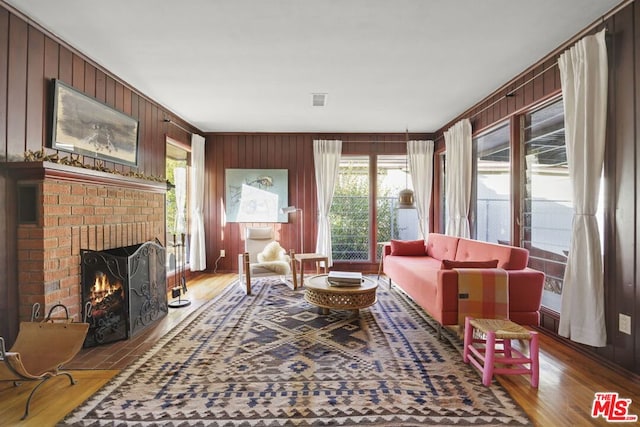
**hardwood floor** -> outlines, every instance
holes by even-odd
[[[170,310],[169,314],[153,327],[132,339],[83,350],[68,366],[78,383],[71,387],[66,377],[52,379],[35,393],[27,421],[20,422],[28,394],[36,384],[24,383],[18,388],[9,383],[0,383],[0,426],[16,425],[45,427],[54,425],[73,409],[94,393],[130,362],[152,346],[162,336],[200,306],[220,293],[237,276],[233,274],[199,275],[189,281],[189,291],[186,295],[192,303],[188,307]],[[638,376],[607,368],[597,361],[563,344],[552,337],[541,333],[540,354],[540,385],[538,389],[532,389],[527,378],[520,376],[497,376],[498,380],[521,406],[537,426],[566,426],[610,425],[602,418],[593,420],[590,415],[595,392],[617,392],[621,398],[632,399],[629,414],[640,415],[640,389]]]

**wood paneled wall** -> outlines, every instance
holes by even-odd
[[[400,134],[210,134],[206,136],[206,160],[207,182],[205,191],[209,198],[205,211],[205,231],[207,238],[207,270],[228,271],[238,271],[237,255],[244,250],[244,230],[247,225],[270,225],[275,227],[277,237],[283,247],[296,249],[300,246],[298,234],[300,226],[297,215],[291,214],[288,223],[258,224],[225,223],[224,210],[224,182],[225,168],[287,169],[289,178],[289,204],[303,209],[304,225],[304,252],[315,252],[317,229],[317,207],[313,144],[313,139],[339,139],[343,141],[343,154],[406,154],[406,135]],[[427,134],[409,134],[410,139],[432,139],[433,135]],[[221,249],[226,250],[226,257],[217,261]],[[358,267],[368,268],[372,267],[364,264]]]
[[[196,132],[191,126],[62,42],[26,20],[16,12],[0,4],[0,162],[21,161],[26,150],[37,151],[48,144],[49,92],[51,79],[57,78],[109,105],[140,120],[139,173],[164,177],[165,136],[189,143],[189,134],[163,120],[168,119]],[[594,351],[607,360],[640,373],[640,289],[637,272],[640,266],[640,211],[637,180],[640,155],[637,145],[640,122],[640,83],[635,77],[640,69],[640,7],[635,1],[605,21],[609,31],[610,94],[609,99],[609,124],[605,172],[607,176],[607,206],[605,230],[605,260],[607,323],[609,346]],[[237,224],[224,224],[224,168],[285,168],[289,170],[289,204],[303,208],[305,229],[305,251],[313,251],[315,244],[317,210],[313,166],[312,142],[315,138],[344,140],[345,153],[355,154],[378,153],[396,154],[405,153],[404,135],[229,134],[207,136],[206,167],[208,201],[205,212],[209,269],[214,269],[220,248],[228,255],[217,264],[220,271],[235,271],[237,264],[236,255],[242,250],[241,227]],[[471,117],[474,130],[478,131],[510,117],[558,93],[560,88],[558,71],[554,64],[560,49],[535,66],[518,76],[481,102],[459,116],[436,133],[436,151],[444,149],[443,131],[462,117]],[[15,224],[13,179],[5,169],[0,169],[0,237],[0,335],[15,336],[17,323],[5,320],[16,319]],[[286,247],[296,247],[298,223],[292,214],[290,223],[277,224],[280,239]],[[629,336],[616,331],[619,312],[632,316],[633,335]],[[129,167],[107,163],[109,168],[127,172]],[[87,165],[95,164],[95,159],[83,158]],[[428,134],[411,138],[432,139]]]
[[[52,79],[59,79],[90,96],[139,120],[138,172],[148,176],[165,177],[165,139],[167,135],[179,141],[190,144],[190,134],[164,121],[169,119],[188,129],[198,131],[172,113],[135,90],[64,43],[26,20],[17,12],[0,4],[0,222],[0,308],[0,336],[13,337],[17,332],[17,300],[15,218],[15,181],[10,172],[1,166],[3,162],[23,162],[25,150],[38,151],[44,148],[49,155],[56,152],[48,147],[50,137],[51,97]],[[105,161],[104,167],[125,173],[133,168]],[[92,157],[80,157],[84,164],[92,166],[97,163]],[[68,155],[60,151],[60,157]]]
[[[638,144],[640,137],[640,82],[637,78],[640,67],[640,4],[633,2],[620,10],[587,32],[594,33],[606,26],[609,68],[608,122],[605,160],[605,207],[604,242],[605,298],[608,345],[598,349],[577,345],[582,350],[597,354],[605,361],[640,374],[640,288],[638,277],[640,266],[640,187],[638,182],[640,159]],[[512,120],[512,125],[517,123],[518,115],[541,104],[550,98],[560,96],[561,88],[557,59],[562,52],[576,41],[578,37],[554,52],[538,64],[510,81],[497,91],[450,122],[437,132],[436,151],[440,152],[444,150],[443,132],[460,119],[469,118],[475,134],[506,120]],[[618,331],[618,317],[621,312],[632,317],[632,336]],[[543,314],[542,326],[557,333],[558,316],[548,312]],[[439,193],[442,189],[436,188],[434,192]],[[514,138],[520,138],[515,131]]]

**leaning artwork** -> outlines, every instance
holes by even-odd
[[[286,214],[282,213],[282,209],[288,205],[288,170],[284,169],[226,169],[225,173],[226,189],[226,222],[287,222]]]
[[[135,118],[129,116],[78,91],[59,80],[55,80],[53,94],[51,148],[113,162],[133,166],[137,165],[138,122]]]

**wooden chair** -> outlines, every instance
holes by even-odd
[[[245,281],[247,295],[251,295],[251,282],[253,278],[275,276],[279,276],[281,281],[285,283],[284,276],[291,273],[290,257],[283,252],[280,260],[268,261],[260,262],[259,255],[270,243],[275,242],[274,231],[272,227],[247,227],[245,233],[245,252],[239,255],[238,263],[240,281]]]
[[[4,339],[0,336],[0,381],[12,381],[16,387],[23,381],[35,381],[39,382],[30,393],[25,406],[25,410],[22,421],[28,416],[31,399],[36,391],[48,380],[60,375],[66,375],[70,380],[71,385],[75,384],[75,380],[69,372],[60,370],[62,366],[72,360],[82,347],[88,330],[89,324],[85,322],[72,322],[68,315],[68,311],[65,306],[58,304],[52,307],[46,319],[41,322],[34,321],[39,317],[39,304],[35,303],[33,308],[31,322],[21,322],[18,335],[15,344],[6,352]],[[52,318],[52,313],[55,309],[62,307],[65,312],[65,317]]]

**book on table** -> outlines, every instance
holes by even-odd
[[[360,286],[363,280],[361,272],[332,271],[330,271],[327,278],[329,284],[333,286]]]

